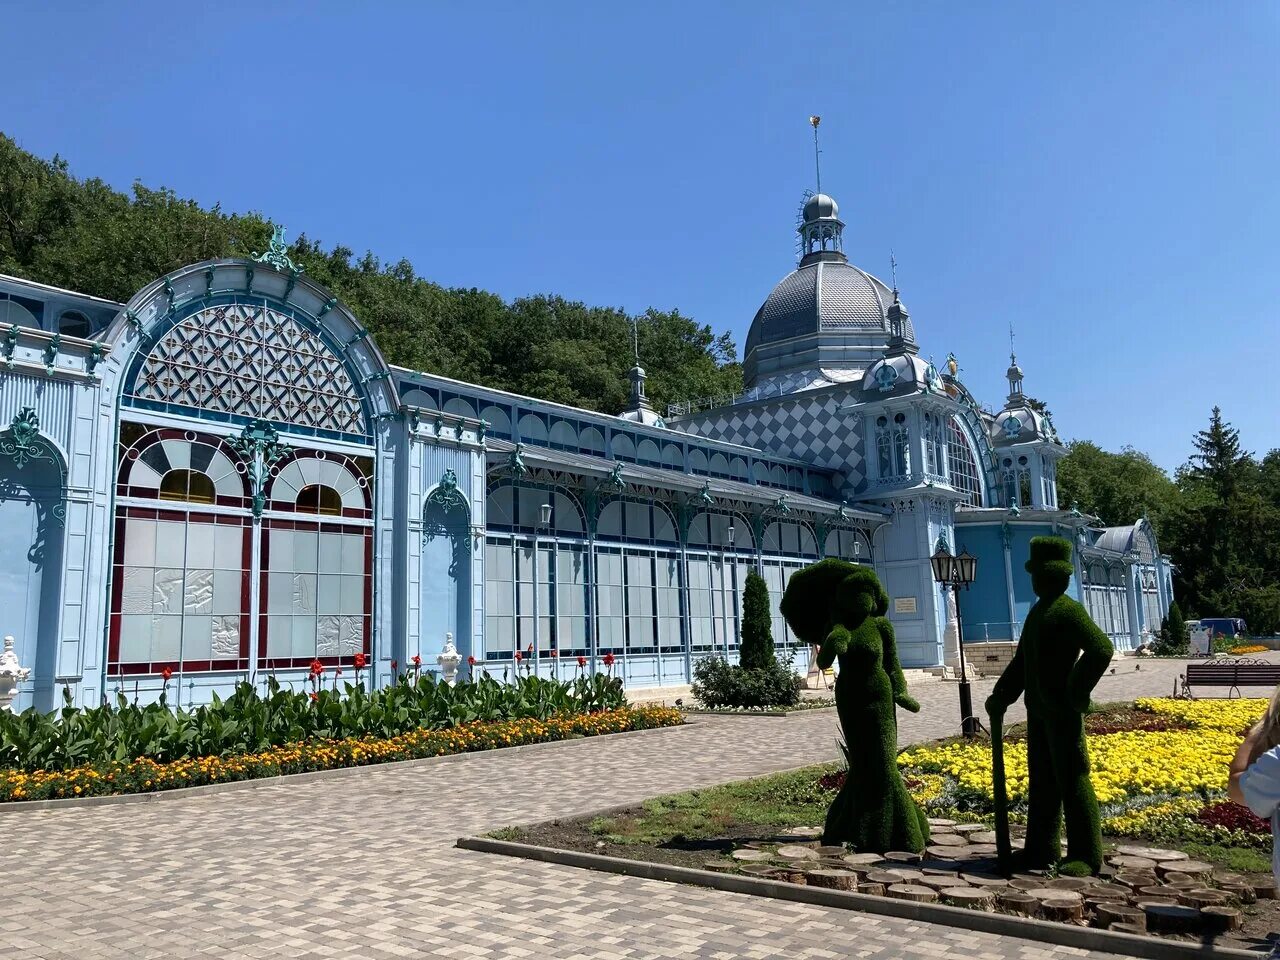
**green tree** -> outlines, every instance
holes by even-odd
[[[739,653],[742,667],[749,670],[772,667],[776,662],[772,632],[771,615],[768,588],[762,576],[754,569],[747,574],[743,596],[743,614]]]
[[[1185,654],[1189,647],[1189,638],[1187,625],[1179,605],[1175,599],[1170,605],[1168,612],[1163,621],[1159,635],[1154,645],[1158,654],[1165,655],[1176,655]]]
[[[359,257],[341,243],[327,249],[303,233],[289,251],[310,277],[334,291],[372,332],[385,357],[394,364],[608,413],[621,412],[629,397],[628,369],[633,363],[632,324],[638,328],[650,399],[660,412],[668,401],[737,391],[742,383],[733,340],[674,311],[648,310],[634,317],[619,309],[590,306],[555,295],[535,295],[509,303],[480,289],[446,289],[418,275],[409,260],[384,263],[370,251]],[[181,266],[206,259],[244,255],[265,249],[271,231],[261,213],[229,214],[136,182],[128,195],[99,180],[76,180],[60,156],[48,162],[23,150],[0,133],[0,271],[124,302],[149,282]]]
[[[1109,452],[1086,440],[1075,440],[1068,444],[1068,454],[1057,465],[1059,503],[1077,504],[1083,512],[1096,516],[1106,525],[1119,525],[1133,522],[1138,517],[1147,516],[1160,537],[1163,533],[1166,519],[1175,507],[1179,494],[1176,484],[1145,454],[1128,445],[1118,453]]]

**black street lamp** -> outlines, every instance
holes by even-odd
[[[936,551],[930,559],[935,581],[944,587],[952,590],[955,598],[957,622],[957,633],[960,662],[960,678],[959,693],[963,736],[970,737],[977,735],[980,727],[978,719],[973,715],[971,687],[967,675],[965,660],[962,620],[960,609],[959,592],[962,585],[967,590],[976,577],[977,559],[965,549],[959,556],[951,555],[944,540],[940,540]]]

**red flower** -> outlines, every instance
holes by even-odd
[[[514,653],[514,659],[516,663],[520,663],[523,658],[521,651],[517,649]]]
[[[558,658],[558,653],[556,649],[552,648],[549,652],[549,656],[552,658]]]
[[[366,666],[366,658],[364,652],[359,652],[355,654],[354,661],[354,665],[357,670],[362,669]]]
[[[587,664],[587,658],[580,654],[577,658],[578,666],[584,669]]]
[[[612,667],[615,661],[614,655],[611,653],[606,653],[603,658],[603,662],[606,667]]]
[[[318,659],[314,659],[310,667],[310,672],[313,677],[318,677],[324,673],[324,667]]]
[[[172,669],[166,666],[162,671],[162,678],[166,684],[171,678],[173,673]]]
[[[342,670],[340,666],[339,666],[335,668],[335,677],[341,676],[342,674]]]
[[[416,654],[412,657],[412,661],[415,667],[420,667],[421,663],[421,655]]]
[[[318,702],[318,692],[311,692],[309,695],[312,702]]]
[[[398,670],[398,661],[394,659],[391,662],[391,668],[394,674]]]
[[[468,656],[467,662],[470,667],[474,667],[477,662],[476,658],[472,655],[473,656]]]

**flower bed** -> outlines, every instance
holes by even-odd
[[[146,792],[447,755],[521,745],[679,725],[684,722],[679,710],[649,706],[590,713],[494,722],[472,722],[441,730],[422,729],[389,738],[355,737],[335,740],[319,739],[287,744],[252,753],[161,762],[148,758],[90,764],[60,771],[0,769],[0,802],[91,796]]]
[[[1264,712],[1267,700],[1178,700],[1150,698],[1136,701],[1133,712],[1117,711],[1089,718],[1093,732],[1089,739],[1092,782],[1102,809],[1104,834],[1154,840],[1179,840],[1258,848],[1270,844],[1269,827],[1242,808],[1225,801],[1227,769],[1245,731]],[[970,818],[988,818],[992,811],[991,748],[980,742],[957,742],[907,749],[897,758],[908,780],[940,779],[927,793],[912,789],[931,816],[961,813]],[[1007,792],[1013,817],[1025,816],[1028,783],[1025,741],[1012,740],[1004,745]]]
[[[1247,644],[1239,646],[1233,647],[1229,650],[1230,654],[1238,656],[1266,652],[1272,649],[1264,645],[1256,644]]]

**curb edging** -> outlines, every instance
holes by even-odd
[[[704,887],[730,892],[892,917],[1149,960],[1204,960],[1209,957],[1227,960],[1258,960],[1262,953],[1231,947],[1219,947],[1209,942],[1191,943],[973,910],[939,904],[920,903],[855,892],[839,891],[737,875],[473,836],[458,838],[458,848],[665,882]]]
[[[0,802],[0,817],[58,810],[129,804],[137,804],[184,799],[206,795],[302,783],[317,780],[336,779],[372,770],[417,768],[465,762],[489,755],[505,756],[518,752],[538,751],[584,741],[629,737],[674,731],[697,724],[696,720],[686,720],[684,724],[585,736],[414,759],[357,765],[297,773],[230,781],[140,793],[129,793],[94,796]]]

